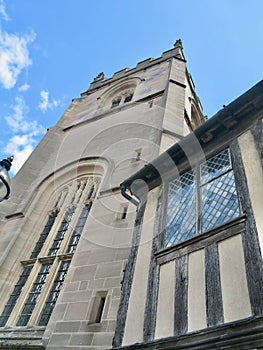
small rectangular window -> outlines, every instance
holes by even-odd
[[[135,159],[136,161],[140,161],[141,159],[142,149],[141,148],[137,150],[136,151],[136,158]]]
[[[121,219],[126,219],[127,215],[127,211],[128,207],[126,205],[123,209],[123,210],[122,214]]]
[[[121,204],[118,213],[117,211],[116,220],[125,220],[127,216],[128,209],[128,205]]]
[[[95,322],[96,323],[100,323],[102,318],[103,310],[105,305],[106,297],[102,297],[104,296],[100,297],[100,299],[97,312],[97,316]]]
[[[105,307],[106,299],[107,295],[107,291],[99,291],[101,292],[97,292],[95,297],[91,312],[90,318],[90,322],[93,323],[100,323],[102,319],[103,314]]]

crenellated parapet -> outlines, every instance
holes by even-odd
[[[146,69],[152,66],[160,63],[169,59],[173,57],[177,59],[185,61],[185,56],[184,58],[182,42],[179,38],[175,43],[173,48],[163,52],[161,56],[157,58],[148,58],[137,63],[134,68],[125,68],[115,72],[112,77],[106,78],[103,72],[99,73],[94,79],[91,83],[87,91],[83,92],[81,96],[90,94],[94,92],[99,88],[103,86],[114,82],[118,79],[125,78],[134,73],[143,69]]]

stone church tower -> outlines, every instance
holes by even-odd
[[[110,349],[114,336],[122,286],[123,276],[132,245],[134,228],[137,224],[136,208],[121,195],[120,184],[203,123],[202,109],[191,77],[187,70],[181,43],[179,39],[172,49],[165,52],[158,58],[144,60],[131,69],[126,68],[117,72],[110,78],[105,78],[103,73],[98,75],[87,90],[74,100],[56,125],[51,127],[30,157],[12,181],[12,196],[6,203],[1,203],[0,243],[0,347],[6,349],[22,348],[27,349]]]
[[[13,180],[11,198],[0,205],[0,349],[51,350],[118,350],[235,349],[254,350],[263,348],[263,222],[262,218],[263,202],[263,80],[205,122],[192,79],[187,70],[181,43],[179,39],[172,49],[165,52],[159,58],[140,61],[135,68],[120,70],[108,79],[101,72],[82,95],[73,101],[57,124],[51,128]]]

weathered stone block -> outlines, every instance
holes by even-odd
[[[107,278],[104,283],[104,288],[106,289],[114,287],[116,287],[120,286],[121,280],[121,278],[119,277],[113,277],[111,278]]]
[[[73,334],[70,341],[70,345],[77,345],[86,346],[91,345],[93,338],[93,334],[91,333],[76,333],[78,334]]]
[[[75,303],[70,303],[65,314],[65,320],[83,320],[87,318],[87,315],[89,304],[88,302],[77,302]]]
[[[121,275],[123,269],[123,265],[121,261],[116,261],[118,262],[112,262],[111,264],[105,263],[99,264],[98,267],[95,277],[98,278],[112,277]]]
[[[64,322],[57,322],[54,331],[56,333],[69,333],[78,332],[79,329],[81,324],[79,323],[81,322],[70,322],[72,321],[67,322],[63,321]]]
[[[93,278],[95,274],[97,267],[97,265],[90,265],[88,266],[76,267],[71,281],[87,281]]]
[[[50,343],[48,344],[52,345],[56,345],[61,347],[64,345],[68,344],[71,336],[69,335],[71,334],[54,334],[51,336]]]
[[[73,292],[67,292],[63,293],[63,295],[61,299],[62,302],[67,302],[84,301],[89,301],[91,297],[92,293],[92,291],[77,291]]]
[[[114,333],[95,333],[94,336],[92,344],[94,346],[104,346],[111,347],[111,345]]]

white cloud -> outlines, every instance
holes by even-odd
[[[3,0],[0,0],[0,14],[4,19],[5,20],[7,21],[10,20],[10,19],[7,13],[6,12],[5,8],[5,4]]]
[[[49,109],[51,109],[51,110],[59,106],[61,102],[62,101],[53,99],[50,102],[49,93],[47,90],[43,90],[40,92],[41,100],[38,106],[40,110],[44,113]]]
[[[40,93],[41,97],[41,101],[38,106],[39,108],[42,112],[46,112],[46,111],[48,108],[49,100],[48,102],[49,98],[49,94],[48,91],[46,91],[42,90]]]
[[[30,87],[30,85],[26,83],[22,85],[18,88],[19,93],[20,92],[22,92],[27,91]]]
[[[19,36],[14,34],[10,34],[0,29],[0,82],[4,88],[9,89],[13,88],[15,85],[18,77],[22,70],[32,64],[32,62],[29,56],[28,45],[35,40],[36,35],[33,31],[30,33],[23,36]]]
[[[42,136],[45,132],[45,128],[35,120],[28,120],[27,116],[29,109],[24,100],[20,97],[16,97],[15,101],[17,102],[12,107],[12,114],[5,117],[7,124],[12,132],[12,135],[9,140],[4,150],[7,155],[13,155],[15,156],[11,170],[12,170],[12,173],[16,173],[24,163],[29,156],[32,152],[38,141],[37,137]]]
[[[33,139],[26,137],[26,135],[20,136],[16,135],[11,138],[5,149],[5,152],[9,155],[14,155],[14,159],[12,163],[11,173],[16,174],[25,162],[32,152],[34,148],[35,142]]]

